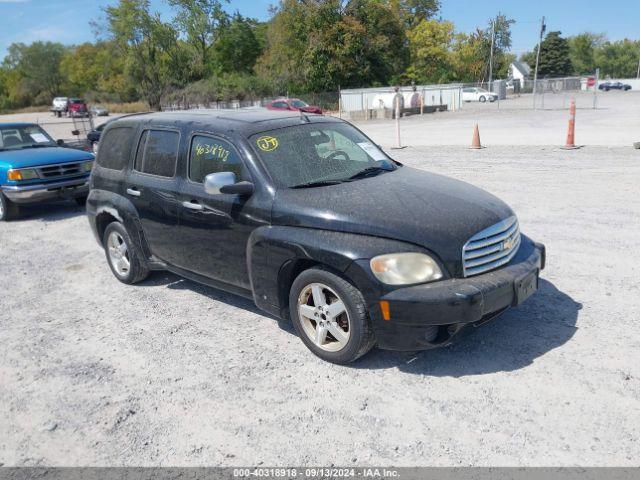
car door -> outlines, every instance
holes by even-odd
[[[289,110],[289,104],[285,101],[276,101],[272,103],[272,109],[277,110],[286,111],[284,110]]]
[[[475,90],[472,88],[467,88],[463,89],[463,101],[467,102],[474,101],[475,99]]]
[[[177,240],[177,232],[179,213],[178,191],[180,181],[176,175],[176,168],[180,142],[180,131],[172,129],[157,127],[150,127],[143,130],[140,134],[133,167],[127,176],[125,193],[135,206],[139,215],[145,238],[153,255],[163,261],[173,264],[179,256],[179,246]]]
[[[236,181],[253,181],[241,155],[230,139],[205,133],[194,133],[190,140],[186,177],[180,191],[180,200],[181,206],[179,236],[184,249],[180,267],[191,272],[244,289],[250,289],[250,284],[247,266],[246,249],[250,234],[256,227],[266,223],[259,219],[268,215],[261,209],[255,196],[245,197],[234,194],[218,194],[212,195],[205,192],[203,180],[208,174],[222,172],[233,172],[236,176]]]

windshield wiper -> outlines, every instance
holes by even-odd
[[[394,169],[387,168],[379,166],[372,166],[365,169],[348,178],[352,180],[363,178],[384,172],[394,171]]]
[[[295,189],[310,188],[334,185],[344,183],[344,180],[324,180],[320,181],[317,181],[296,185],[289,188]]]

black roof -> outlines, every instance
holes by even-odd
[[[296,125],[309,122],[315,123],[328,122],[342,122],[342,120],[327,116],[311,114],[302,115],[298,112],[284,112],[261,109],[213,110],[200,109],[202,110],[191,110],[147,113],[127,115],[113,122],[117,124],[123,122],[142,122],[158,126],[178,126],[186,123],[191,124],[192,128],[215,132],[237,132],[246,137],[265,131]]]

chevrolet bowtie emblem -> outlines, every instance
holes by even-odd
[[[511,238],[509,238],[503,242],[502,247],[503,250],[509,250],[513,248],[515,243],[515,240]]]

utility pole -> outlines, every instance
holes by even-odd
[[[543,37],[546,30],[545,17],[542,17],[541,25],[539,41],[537,51],[535,70],[534,76],[533,95],[533,104],[535,110],[536,108],[536,96],[538,73],[541,45]]]
[[[638,62],[637,78],[640,79],[640,58]]]
[[[491,46],[490,50],[489,69],[489,80],[488,89],[491,93],[492,90],[493,74],[493,57],[494,53],[495,35],[495,18],[491,23]]]

